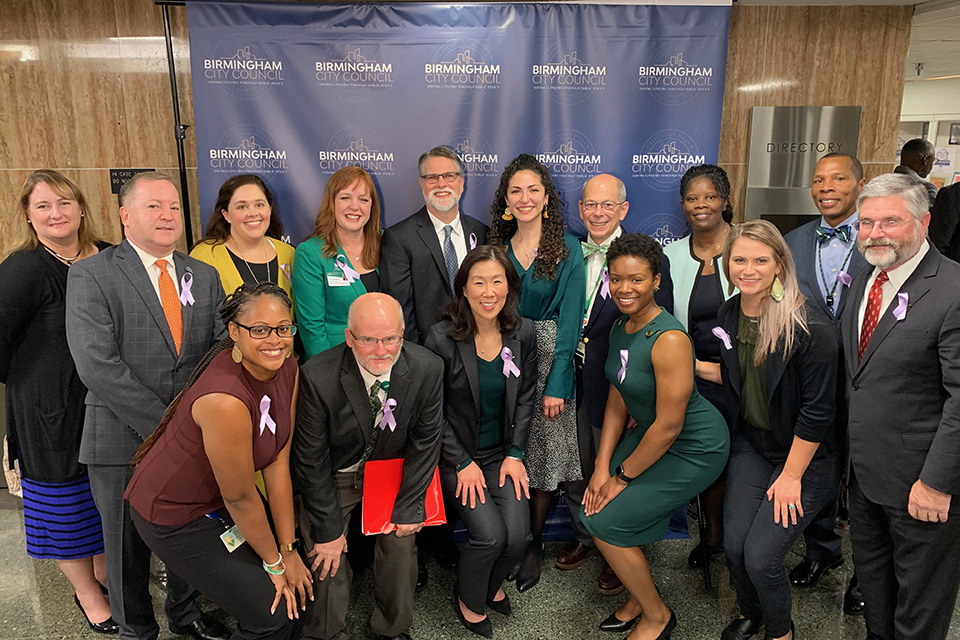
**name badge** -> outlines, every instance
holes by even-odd
[[[220,535],[220,538],[229,553],[231,553],[247,541],[236,525],[234,525]]]
[[[334,273],[326,273],[327,285],[331,287],[343,287],[350,286],[350,284],[344,276],[340,274]]]

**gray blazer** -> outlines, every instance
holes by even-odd
[[[66,320],[68,344],[81,379],[88,389],[80,461],[86,464],[127,465],[138,447],[154,430],[168,405],[185,384],[192,370],[210,347],[225,336],[225,330],[218,312],[225,298],[217,270],[177,251],[173,255],[179,282],[188,269],[192,272],[194,304],[182,306],[184,331],[181,351],[178,355],[159,299],[139,256],[127,240],[71,266],[67,280]]]
[[[893,314],[897,298],[883,311],[862,360],[858,362],[859,329],[858,312],[872,269],[865,269],[855,278],[850,290],[850,311],[841,320],[849,398],[849,436],[852,461],[857,481],[868,499],[880,505],[905,509],[911,488],[918,478],[934,489],[954,495],[960,494],[960,295],[960,265],[945,258],[932,246],[899,291],[908,294],[908,308],[904,320],[898,321]],[[951,512],[960,510],[960,502],[952,501]]]

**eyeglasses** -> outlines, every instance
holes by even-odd
[[[256,340],[262,340],[268,338],[274,330],[279,338],[292,338],[297,332],[297,326],[292,324],[273,327],[265,325],[247,326],[234,321],[234,324],[248,331],[250,337]]]
[[[613,213],[617,207],[623,204],[623,202],[603,201],[605,202],[600,203],[593,201],[582,202],[583,210],[589,213],[593,212],[597,209],[598,205],[604,213]]]
[[[887,232],[892,231],[908,223],[910,221],[897,218],[888,218],[880,221],[876,221],[868,219],[859,219],[852,224],[858,230],[868,234],[872,232],[876,225],[883,232]]]
[[[370,348],[375,347],[378,343],[382,343],[386,347],[393,347],[399,345],[403,339],[403,335],[392,335],[381,338],[377,338],[366,336],[358,336],[351,331],[349,332],[359,346]]]
[[[429,185],[437,184],[441,178],[448,183],[454,182],[456,180],[462,175],[460,172],[447,172],[439,174],[426,174],[419,177]]]

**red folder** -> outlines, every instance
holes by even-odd
[[[404,459],[370,460],[365,463],[364,472],[362,506],[362,531],[366,536],[390,532],[384,530],[392,520],[392,514],[401,483]],[[424,526],[444,524],[446,520],[441,491],[438,467],[435,468],[432,479],[427,489],[425,499],[425,515]]]

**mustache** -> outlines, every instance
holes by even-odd
[[[861,248],[880,247],[891,247],[896,246],[891,241],[882,239],[864,239],[860,244]]]

